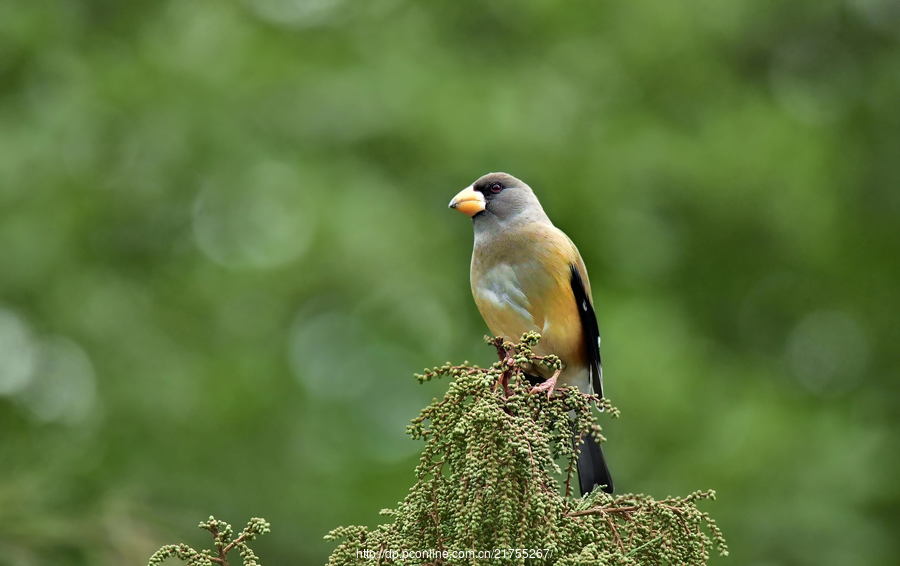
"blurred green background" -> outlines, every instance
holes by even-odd
[[[331,548],[321,537],[335,525],[380,522],[377,512],[404,497],[420,446],[404,436],[404,424],[446,384],[416,385],[412,373],[447,360],[493,361],[468,288],[470,222],[446,208],[451,195],[486,171],[507,170],[532,184],[554,221],[577,241],[591,273],[601,328],[608,394],[624,415],[607,426],[609,459],[619,488],[661,497],[714,487],[720,500],[706,507],[722,524],[733,550],[729,565],[895,565],[899,549],[897,289],[900,278],[900,4],[892,0],[533,2],[291,0],[95,1],[0,2],[0,565],[141,564],[163,542],[206,543],[195,523],[212,513],[236,523],[258,514],[275,526],[257,547],[266,564],[322,564]]]

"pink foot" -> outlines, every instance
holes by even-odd
[[[533,387],[529,392],[533,394],[541,392],[546,392],[548,398],[551,396],[555,389],[558,377],[560,372],[556,371],[553,376],[546,380],[542,383],[538,385]]]

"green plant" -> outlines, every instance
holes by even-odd
[[[252,518],[235,539],[232,526],[226,522],[218,520],[211,515],[207,521],[199,523],[199,528],[209,531],[213,538],[214,551],[208,550],[198,551],[185,544],[172,545],[164,546],[153,555],[148,562],[148,566],[158,566],[171,557],[185,562],[188,566],[229,566],[228,555],[233,551],[237,551],[244,566],[261,566],[259,559],[247,543],[261,535],[270,532],[270,524],[263,518]]]
[[[442,377],[453,377],[446,395],[425,408],[408,428],[409,435],[426,443],[416,471],[416,482],[396,508],[381,511],[391,521],[376,527],[348,526],[332,530],[325,539],[340,542],[328,561],[333,566],[365,563],[392,564],[473,564],[493,562],[566,565],[583,563],[620,565],[675,564],[698,565],[707,563],[712,548],[727,556],[726,540],[712,518],[697,508],[697,501],[714,498],[713,491],[698,491],[686,497],[655,500],[647,495],[631,494],[612,496],[598,490],[580,499],[571,495],[578,449],[573,439],[589,434],[603,442],[602,432],[594,417],[594,407],[615,418],[619,412],[605,399],[567,387],[558,388],[552,396],[532,393],[524,372],[535,363],[558,369],[561,361],[554,356],[537,356],[532,349],[540,337],[529,332],[518,345],[498,338],[488,340],[497,350],[499,360],[488,368],[446,364],[419,375],[420,382]]]

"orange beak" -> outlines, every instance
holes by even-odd
[[[472,217],[485,210],[486,202],[484,195],[469,186],[458,193],[450,202],[449,207]]]

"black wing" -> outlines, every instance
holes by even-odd
[[[571,285],[578,309],[586,351],[588,357],[590,380],[594,393],[603,396],[602,381],[602,365],[599,347],[600,343],[599,329],[596,317],[591,301],[587,294],[583,280],[575,264],[571,264]]]

